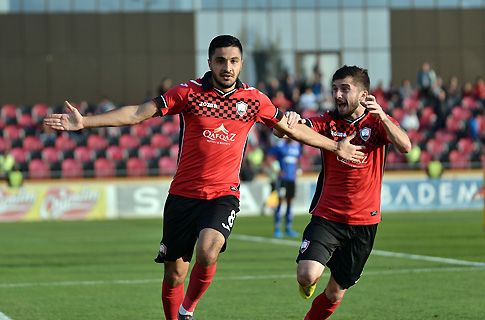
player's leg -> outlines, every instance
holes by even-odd
[[[226,242],[232,230],[236,215],[239,210],[239,200],[233,196],[225,196],[207,201],[201,209],[201,216],[198,222],[199,238],[196,249],[196,262],[191,272],[189,283],[186,295],[179,311],[180,315],[192,315],[198,302],[209,286],[215,274],[219,253],[224,251],[226,246]]]
[[[180,311],[181,314],[192,314],[198,302],[209,286],[215,274],[218,256],[225,242],[224,236],[217,230],[206,228],[201,231],[197,245],[196,254],[196,262],[193,267],[190,276],[189,284],[186,295],[183,302]]]
[[[313,294],[315,290],[317,281],[321,276],[325,268],[320,262],[312,260],[301,260],[298,262],[297,273],[297,280],[299,284],[300,295],[305,299],[310,298]]]
[[[341,301],[347,289],[343,289],[335,280],[332,275],[323,293],[317,296],[312,303],[312,307],[311,308],[303,320],[319,320],[328,319],[333,313]]]
[[[371,252],[376,231],[377,225],[372,225],[368,226],[342,226],[341,231],[346,234],[346,240],[344,240],[342,246],[335,250],[327,265],[332,271],[330,279],[324,292],[315,298],[305,320],[326,319],[333,313],[343,298],[346,291],[358,281],[363,271],[364,266]]]
[[[164,276],[162,284],[162,293],[161,298],[166,320],[177,320],[177,314],[184,298],[184,281],[187,274],[190,262],[180,258],[175,261],[164,261]]]
[[[177,320],[178,310],[184,298],[184,281],[187,274],[192,255],[197,238],[196,227],[196,218],[198,214],[196,210],[200,200],[171,195],[169,195],[165,204],[163,223],[163,235],[158,254],[155,262],[164,264],[164,276],[162,284],[162,303],[166,319],[171,320]]]
[[[298,237],[301,235],[292,229],[293,219],[292,205],[295,194],[295,181],[286,180],[284,183],[285,188],[286,192],[285,197],[286,197],[286,201],[287,207],[286,205],[285,224],[285,235],[287,236],[294,237]]]
[[[303,235],[303,239],[297,260],[298,265],[297,270],[297,278],[299,285],[300,295],[305,299],[310,298],[315,290],[316,284],[323,272],[331,256],[340,244],[339,232],[335,228],[334,223],[318,216],[312,216],[311,220],[305,229]]]
[[[278,195],[278,203],[274,211],[274,232],[273,236],[279,238],[281,238],[283,235],[281,231],[281,206],[282,204],[285,200],[285,190],[281,180],[279,178],[276,184],[276,188]]]

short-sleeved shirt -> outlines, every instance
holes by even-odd
[[[271,128],[282,119],[282,113],[271,102],[269,98],[258,90],[243,83],[238,79],[234,90],[226,93],[212,86],[210,80],[212,76],[210,71],[201,78],[178,85],[161,96],[154,99],[163,116],[180,114],[181,132],[179,145],[178,166],[168,193],[191,198],[210,199],[227,195],[236,195],[239,199],[239,174],[248,133],[255,123],[260,122]]]
[[[276,157],[280,165],[280,171],[283,174],[278,177],[282,180],[295,181],[296,177],[298,168],[298,162],[302,152],[299,142],[294,141],[280,140],[275,144],[268,150],[268,154]]]
[[[354,225],[369,225],[379,223],[381,219],[380,210],[382,178],[385,166],[385,157],[387,149],[390,143],[385,130],[380,121],[375,117],[366,112],[359,118],[352,121],[339,118],[335,111],[329,111],[320,116],[309,118],[307,124],[316,131],[335,141],[339,141],[357,131],[356,137],[350,143],[365,146],[365,158],[357,162],[352,162],[342,159],[333,152],[322,150],[322,169],[319,176],[315,194],[310,209],[310,213],[332,221]],[[399,124],[393,118],[389,117],[394,123]]]

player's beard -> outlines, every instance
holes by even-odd
[[[221,88],[224,89],[228,89],[235,85],[235,81],[236,83],[237,76],[234,76],[231,72],[231,76],[232,76],[230,80],[224,80],[224,75],[228,73],[223,73],[219,75],[217,75],[213,72],[212,80]]]
[[[346,100],[348,101],[344,101],[347,103],[347,111],[345,112],[341,112],[338,107],[338,103],[336,100],[336,108],[338,112],[339,117],[342,118],[349,118],[356,110],[359,106],[359,104],[360,104],[358,100],[355,101],[351,100],[353,101]]]

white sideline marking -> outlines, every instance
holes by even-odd
[[[0,320],[13,320],[7,316],[0,311]]]
[[[84,285],[85,286],[95,285],[118,284],[126,285],[146,283],[160,283],[162,279],[145,279],[143,280],[121,280],[99,281],[74,281],[56,282],[32,283],[0,284],[0,288],[13,288],[36,287],[74,286]],[[380,276],[385,275],[406,274],[419,273],[426,273],[431,272],[435,273],[440,272],[454,272],[466,270],[471,271],[485,271],[485,268],[481,267],[457,267],[451,268],[431,268],[409,269],[395,270],[393,269],[377,271],[365,271],[363,274],[367,276],[374,275]],[[279,279],[295,279],[297,274],[269,275],[247,276],[221,277],[215,277],[213,281],[233,281],[256,280]],[[321,277],[328,277],[330,273],[324,273]],[[11,320],[8,318],[2,318],[0,313],[0,320]]]
[[[401,258],[416,260],[429,261],[449,264],[458,265],[470,266],[477,267],[485,267],[485,262],[476,262],[453,259],[420,255],[391,252],[379,250],[373,250],[371,254],[382,256]],[[299,247],[301,243],[300,241],[269,238],[259,237],[255,236],[241,235],[235,234],[231,235],[231,239],[236,239],[240,240],[256,242],[261,243],[270,243],[293,246]]]
[[[390,252],[378,250],[373,250],[371,254],[393,257],[417,260],[429,261],[457,265],[468,266],[468,268],[462,267],[405,269],[397,270],[392,269],[377,271],[365,271],[365,275],[392,275],[398,273],[405,274],[435,272],[451,272],[467,270],[474,271],[481,271],[485,270],[485,263],[481,262],[474,262],[452,259],[419,255]],[[57,286],[99,285],[112,284],[127,284],[160,283],[162,279],[143,279],[139,280],[79,281],[47,282],[43,283],[26,283],[0,284],[0,288],[16,288],[40,286],[50,287]],[[298,248],[300,245],[300,241],[259,237],[255,236],[241,235],[234,234],[230,238],[245,241],[249,241],[261,243],[271,243],[292,246]],[[247,276],[221,277],[216,277],[214,281],[254,280],[296,278],[296,274],[287,274],[285,275],[269,275]],[[0,313],[0,320],[12,320],[1,312]],[[328,276],[328,273],[323,275]]]

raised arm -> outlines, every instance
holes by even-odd
[[[400,127],[393,122],[382,109],[380,105],[377,102],[375,97],[371,95],[367,95],[368,100],[363,104],[367,109],[371,115],[379,119],[385,130],[386,131],[388,140],[402,153],[406,153],[410,152],[411,148],[411,142],[406,132]]]
[[[44,120],[44,124],[49,127],[56,130],[75,131],[85,128],[108,127],[112,127],[136,124],[144,120],[151,118],[160,114],[160,112],[154,102],[150,101],[140,105],[133,105],[125,106],[100,114],[88,116],[81,115],[78,110],[71,105],[68,101],[65,101],[65,105],[70,113],[48,115]]]
[[[288,125],[288,119],[285,115],[282,120],[274,126],[274,134],[279,137],[287,136],[294,140],[301,142],[314,147],[327,150],[335,153],[339,156],[346,160],[355,161],[363,159],[365,155],[362,151],[366,147],[353,145],[349,142],[356,136],[355,132],[351,135],[338,142],[336,142],[316,132],[304,124],[299,123],[295,125]]]

